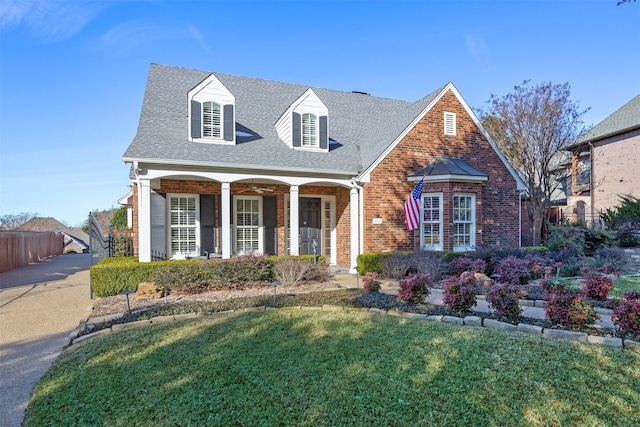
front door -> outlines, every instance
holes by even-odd
[[[321,198],[309,198],[301,197],[299,200],[299,227],[300,237],[299,241],[300,247],[299,255],[311,255],[314,253],[313,248],[313,241],[317,243],[316,252],[319,256],[321,253],[321,213],[322,207]]]

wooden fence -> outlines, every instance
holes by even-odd
[[[17,267],[31,263],[40,261],[50,256],[63,254],[64,244],[64,235],[52,232],[9,231],[0,231],[0,273],[10,270]]]

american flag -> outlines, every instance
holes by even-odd
[[[420,221],[420,202],[422,191],[423,185],[423,181],[420,181],[414,188],[404,205],[404,209],[405,223],[408,231],[414,230],[419,227]]]

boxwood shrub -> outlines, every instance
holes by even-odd
[[[102,260],[90,268],[90,276],[91,284],[94,294],[99,297],[104,297],[116,295],[127,289],[132,291],[136,291],[139,283],[153,281],[155,271],[162,266],[170,263],[181,262],[189,262],[193,263],[195,261],[162,261],[146,263],[139,263],[137,257],[115,257]]]

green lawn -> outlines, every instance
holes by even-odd
[[[599,425],[636,426],[640,404],[640,357],[632,352],[518,334],[354,311],[320,312],[283,310],[270,312],[237,314],[145,326],[104,335],[76,344],[62,353],[36,387],[26,415],[25,426],[69,425],[82,426],[185,426],[227,425],[268,426],[282,425],[309,426],[355,425],[376,426],[530,426],[594,426]]]
[[[614,287],[609,294],[609,298],[621,298],[626,291],[633,290],[640,292],[640,276],[621,276],[614,281]],[[562,279],[560,280],[569,286],[577,289],[581,287],[581,283],[575,279]]]

